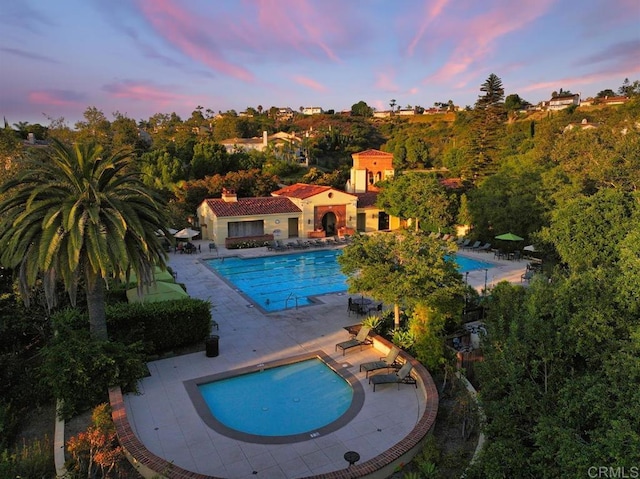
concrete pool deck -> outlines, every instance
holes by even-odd
[[[357,451],[361,463],[382,453],[397,443],[412,431],[425,409],[425,399],[418,389],[410,385],[379,387],[374,394],[363,372],[359,372],[360,363],[378,359],[381,353],[370,347],[353,349],[344,354],[334,351],[335,344],[348,338],[344,327],[358,322],[361,318],[347,315],[347,294],[330,294],[321,297],[321,304],[267,314],[261,312],[214,274],[201,261],[211,257],[206,240],[197,242],[203,251],[192,255],[170,253],[169,264],[177,274],[177,281],[185,284],[190,296],[208,300],[212,303],[212,314],[220,329],[212,332],[219,335],[219,356],[209,358],[202,352],[153,361],[148,364],[151,375],[140,382],[140,395],[125,395],[124,401],[129,422],[134,433],[149,451],[182,468],[200,474],[232,479],[260,477],[270,479],[306,477],[344,469],[347,465],[343,454],[348,451]],[[182,382],[236,368],[249,367],[321,349],[359,379],[365,391],[364,405],[355,418],[335,432],[305,441],[288,444],[259,444],[240,441],[217,433],[201,420]],[[525,261],[493,260],[493,254],[460,252],[460,254],[496,264],[495,268],[471,272],[465,277],[469,284],[477,288],[490,287],[501,279],[518,283],[526,265]],[[248,256],[281,254],[257,248],[244,250],[217,250],[219,256],[239,255]]]

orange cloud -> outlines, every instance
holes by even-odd
[[[245,68],[227,61],[220,52],[210,36],[206,25],[201,25],[200,18],[181,8],[171,0],[142,0],[140,3],[142,12],[153,28],[169,42],[189,57],[210,67],[214,70],[241,80],[249,82],[254,81],[254,75]]]

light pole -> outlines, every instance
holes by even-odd
[[[484,288],[483,296],[486,296],[487,292],[487,281],[488,269],[485,268],[484,271],[485,271]]]

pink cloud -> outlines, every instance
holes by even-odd
[[[391,72],[384,71],[376,73],[375,87],[382,90],[389,92],[396,92],[400,89],[394,81],[395,73]]]
[[[442,12],[449,1],[450,0],[437,0],[434,2],[425,1],[426,13],[425,17],[418,30],[418,31],[409,45],[408,50],[408,55],[412,56],[417,45],[424,35],[428,27]]]
[[[29,103],[33,104],[54,106],[63,107],[75,107],[82,106],[84,102],[81,95],[75,92],[64,90],[42,90],[38,91],[32,91],[28,93],[28,99]]]
[[[225,59],[211,38],[209,32],[211,27],[202,22],[201,18],[176,5],[172,0],[141,0],[139,3],[142,13],[154,29],[166,40],[189,57],[208,66],[214,70],[229,76],[248,82],[254,81],[254,75],[248,70]]]
[[[598,82],[605,82],[603,81],[615,82],[612,87],[621,84],[623,79],[631,74],[635,74],[640,73],[640,65],[634,65],[625,70],[605,71],[597,72],[590,74],[561,78],[550,81],[532,83],[519,89],[524,92],[529,92],[543,90],[549,93],[560,88],[567,88],[571,91],[575,91],[577,86],[588,86]]]
[[[293,78],[295,82],[302,85],[310,88],[317,91],[321,92],[325,92],[328,90],[325,86],[314,80],[303,76],[298,75]]]
[[[157,105],[162,106],[173,104],[178,104],[190,106],[198,103],[200,99],[193,96],[179,94],[164,88],[141,82],[124,81],[119,83],[113,83],[105,85],[102,89],[114,98],[131,100],[145,102],[151,102]]]
[[[257,0],[259,23],[272,35],[282,42],[288,44],[301,51],[314,47],[322,51],[331,61],[339,61],[338,57],[325,38],[340,37],[343,33],[335,16],[320,12],[306,0],[297,0],[293,2],[287,2],[280,0]]]
[[[482,15],[476,16],[467,21],[459,20],[455,29],[455,36],[450,37],[457,44],[447,62],[435,73],[427,78],[426,81],[443,82],[449,82],[455,77],[461,74],[490,56],[495,48],[496,41],[500,38],[524,28],[545,13],[555,0],[541,0],[536,2],[518,2],[496,5],[494,9]]]

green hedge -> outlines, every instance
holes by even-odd
[[[160,302],[156,303],[120,303],[107,306],[107,321],[110,338],[127,343],[141,341],[145,346],[145,353],[150,354],[160,354],[168,352],[174,349],[195,344],[204,341],[211,331],[212,321],[209,301],[192,298],[188,298],[181,300]]]

